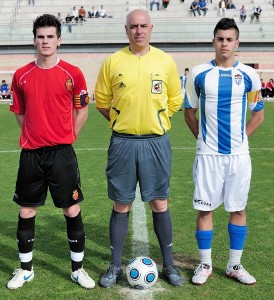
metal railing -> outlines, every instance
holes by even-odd
[[[13,9],[12,10],[12,15],[10,21],[10,34],[12,37],[14,29],[16,23],[16,19],[19,12],[21,5],[21,1],[23,0],[17,0],[15,4]]]

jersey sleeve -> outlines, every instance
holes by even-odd
[[[169,78],[168,81],[167,93],[168,99],[168,113],[171,118],[173,114],[179,110],[181,106],[183,101],[180,81],[179,76],[176,65],[173,59],[171,58]]]
[[[252,86],[251,91],[247,93],[248,106],[250,110],[256,112],[262,110],[264,107],[264,102],[259,96],[259,92],[261,89],[261,83],[259,77],[252,68],[253,73],[254,73],[252,77]]]
[[[86,82],[84,76],[82,72],[79,68],[75,68],[74,85],[73,96],[73,100],[74,106],[76,110],[83,108],[87,106],[89,102],[89,98],[87,88]],[[72,84],[71,82],[67,81],[66,83],[67,85]]]
[[[110,69],[111,59],[107,58],[102,65],[98,75],[95,90],[96,107],[101,108],[107,108],[111,107],[111,103],[113,98],[111,82]]]
[[[186,85],[185,102],[184,101],[185,107],[186,108],[198,108],[199,102],[199,96],[197,93],[195,85],[195,77],[193,69],[192,69],[188,76],[188,79]]]
[[[12,113],[24,115],[25,113],[25,105],[24,98],[22,94],[22,91],[20,87],[19,81],[19,77],[18,72],[15,72],[13,76],[11,88],[11,92],[10,109],[9,109]]]

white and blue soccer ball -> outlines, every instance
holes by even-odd
[[[129,263],[126,268],[126,273],[127,279],[129,283],[133,288],[140,289],[147,289],[152,287],[156,282],[158,278],[158,271],[156,263],[150,258],[145,256],[141,256],[139,257],[133,258]]]

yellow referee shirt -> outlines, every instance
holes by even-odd
[[[157,134],[161,135],[167,132],[171,126],[169,118],[174,112],[178,111],[182,103],[182,98],[180,82],[178,72],[174,61],[172,57],[166,53],[154,47],[150,46],[150,50],[146,55],[139,57],[133,54],[127,47],[115,53],[106,59],[102,66],[98,76],[95,90],[96,106],[99,108],[110,108],[110,128],[117,132],[121,133],[138,135],[153,134]]]

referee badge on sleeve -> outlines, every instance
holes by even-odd
[[[152,91],[150,91],[154,94],[161,94],[162,92],[162,81],[160,80],[152,80]]]

